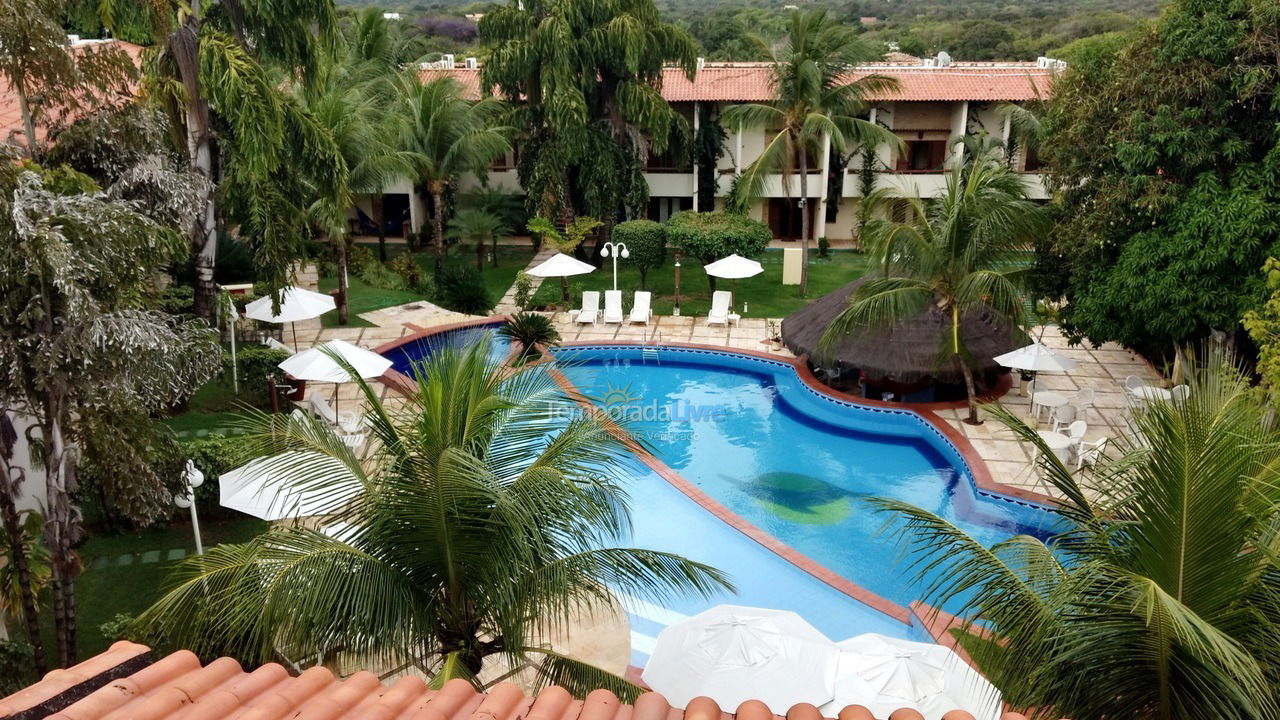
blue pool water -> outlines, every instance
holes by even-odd
[[[820,395],[802,383],[789,365],[746,356],[676,348],[660,348],[657,361],[644,361],[639,348],[595,347],[559,351],[565,373],[578,388],[630,424],[629,429],[645,440],[659,459],[722,504],[801,553],[859,585],[904,607],[920,597],[920,588],[908,570],[893,537],[882,531],[887,517],[874,511],[864,500],[875,497],[905,500],[947,519],[988,546],[1020,532],[1042,535],[1049,517],[1042,509],[975,494],[967,469],[955,448],[916,413],[848,405]],[[643,498],[632,504],[637,517],[649,515]],[[687,526],[673,521],[667,529],[674,534],[687,533]]]
[[[509,341],[497,335],[495,331],[501,324],[501,322],[443,331],[417,340],[408,342],[382,354],[386,358],[392,360],[392,368],[410,377],[413,376],[412,363],[427,358],[434,352],[441,348],[457,348],[466,347],[486,338],[490,343],[490,357],[495,361],[504,361],[512,348]]]

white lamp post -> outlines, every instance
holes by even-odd
[[[194,465],[193,461],[188,459],[184,475],[188,488],[185,494],[174,496],[174,502],[180,508],[190,508],[197,554],[203,554],[202,541],[195,500],[195,489],[203,484],[205,477],[203,473]]]
[[[612,257],[613,261],[613,290],[617,290],[617,262],[619,254],[624,259],[629,258],[629,251],[624,243],[607,242],[603,245],[602,256],[607,258]]]

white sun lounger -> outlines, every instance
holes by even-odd
[[[622,323],[624,318],[622,303],[622,291],[614,290],[605,291],[605,306],[603,319],[605,323]]]
[[[264,343],[267,347],[278,350],[282,350],[287,352],[292,355],[296,353],[295,349],[269,336]]]
[[[308,400],[309,408],[315,416],[335,427],[342,427],[345,431],[350,432],[347,428],[359,428],[363,418],[347,413],[338,415],[329,404],[325,398],[316,394],[311,394]]]
[[[584,291],[582,297],[582,308],[578,313],[576,317],[576,322],[585,324],[588,323],[595,324],[599,311],[599,301],[600,297],[598,291]]]
[[[728,325],[729,307],[731,300],[731,293],[728,291],[717,291],[713,293],[711,308],[708,313],[706,323],[708,325]]]
[[[651,316],[651,292],[647,291],[637,291],[634,295],[633,307],[629,315],[629,321],[632,323],[640,323],[647,324]]]

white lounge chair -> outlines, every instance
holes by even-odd
[[[308,399],[309,409],[319,418],[336,427],[345,427],[352,426],[360,421],[355,415],[345,413],[338,415],[323,397],[313,394]]]
[[[622,291],[614,290],[605,291],[605,305],[603,321],[607,324],[610,323],[622,323],[624,318],[622,303]]]
[[[272,337],[267,337],[264,343],[267,347],[274,349],[286,351],[290,354],[296,354],[296,350],[293,348]]]
[[[731,293],[728,291],[717,291],[713,293],[711,307],[707,316],[706,325],[722,325],[727,326],[731,299]]]
[[[647,324],[651,316],[651,292],[647,291],[637,291],[634,296],[633,306],[629,316],[630,323],[638,323]]]
[[[1191,395],[1191,389],[1188,385],[1182,384],[1171,389],[1170,394],[1171,400],[1179,402],[1185,401]]]
[[[595,324],[599,311],[599,306],[600,296],[598,291],[584,291],[582,295],[582,308],[578,313],[576,317],[576,322],[583,324]]]

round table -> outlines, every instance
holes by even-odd
[[[1167,389],[1155,386],[1145,385],[1133,388],[1129,388],[1130,393],[1136,398],[1144,401],[1159,400],[1167,401],[1171,400],[1171,392]]]
[[[1050,419],[1052,419],[1052,411],[1057,408],[1067,405],[1069,400],[1064,394],[1052,391],[1039,391],[1034,394],[1032,398],[1033,405],[1039,408],[1047,408],[1050,412]],[[1037,421],[1039,420],[1039,411],[1038,408],[1035,414]]]
[[[1045,443],[1063,463],[1070,463],[1070,452],[1074,443],[1073,439],[1063,433],[1052,431],[1038,431],[1038,433]]]

